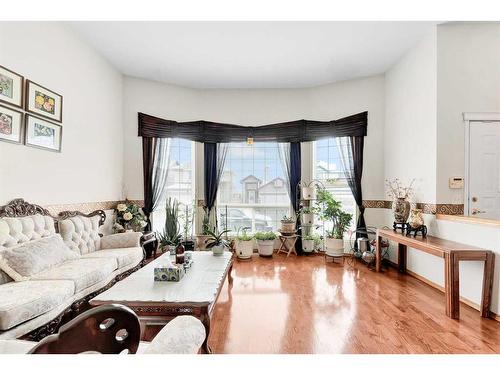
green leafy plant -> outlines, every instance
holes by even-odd
[[[343,239],[344,233],[349,226],[352,220],[352,214],[343,211],[341,202],[337,201],[330,192],[325,189],[320,188],[317,193],[317,197],[316,206],[319,211],[321,216],[321,220],[327,221],[331,221],[333,225],[332,229],[325,232],[328,238]]]
[[[210,211],[207,209],[209,208],[204,207],[203,210],[204,210],[204,214],[202,224],[202,234],[205,235],[209,235],[209,232],[213,232],[215,229],[216,228],[211,228],[210,223]]]
[[[249,227],[242,227],[244,228],[239,228],[237,234],[237,239],[240,241],[249,241],[253,240],[254,236],[250,234],[248,234]],[[241,233],[240,235],[240,231],[241,229]]]
[[[189,237],[191,237],[192,233],[190,233],[194,223],[194,206],[186,205],[185,204],[185,208],[181,211],[180,216],[180,217],[184,219],[183,224],[183,230],[184,240],[187,241]]]
[[[158,240],[161,247],[165,247],[171,245],[175,246],[179,244],[181,237],[178,216],[179,208],[179,204],[176,199],[168,198],[165,205],[165,225],[162,233],[157,233]]]
[[[315,207],[302,207],[299,211],[299,213],[306,214],[313,214],[317,213],[317,208]]]
[[[259,232],[255,233],[255,238],[258,240],[266,241],[270,240],[274,240],[278,237],[277,236],[274,232]]]
[[[219,246],[224,245],[222,246],[228,247],[229,245],[229,241],[225,239],[222,238],[225,234],[229,232],[229,230],[224,230],[220,232],[218,230],[210,231],[210,229],[207,233],[210,237],[207,242],[207,249],[209,249],[215,246]]]
[[[139,231],[147,225],[147,219],[139,205],[127,200],[123,203],[118,204],[115,210],[116,216],[116,222],[113,227],[115,232],[123,232],[128,229],[131,229],[135,231]]]

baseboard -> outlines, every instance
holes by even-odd
[[[406,274],[413,277],[426,284],[444,293],[445,292],[444,287],[412,271],[407,269]],[[480,312],[480,306],[476,303],[464,297],[460,297],[460,301],[466,305]],[[398,269],[398,265],[394,262],[386,259],[384,260],[391,268]],[[500,322],[500,315],[490,311],[490,317],[495,320]]]

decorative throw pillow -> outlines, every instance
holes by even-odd
[[[9,248],[3,248],[0,252],[0,269],[10,276],[15,281],[22,281],[30,279],[33,276],[43,271],[51,268],[66,261],[81,257],[73,251],[71,251],[63,241],[60,235],[57,234],[52,236],[25,243]]]

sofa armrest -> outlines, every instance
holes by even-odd
[[[128,232],[124,233],[121,233],[109,235],[102,237],[100,243],[100,250],[108,249],[125,248],[136,247],[140,247],[140,240],[142,236],[142,232]]]
[[[157,334],[151,343],[149,343],[142,353],[145,354],[197,354],[199,351],[206,337],[206,331],[204,326],[199,319],[187,315],[177,317],[171,321]]]

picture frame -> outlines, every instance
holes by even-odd
[[[39,117],[31,115],[25,115],[25,145],[28,146],[55,152],[61,152],[62,140],[62,125],[51,122]]]
[[[0,105],[0,140],[2,141],[19,144],[23,143],[24,130],[23,113],[14,109]]]
[[[5,67],[0,65],[0,102],[23,109],[24,87],[24,77],[21,75]]]
[[[30,80],[26,80],[25,97],[26,111],[40,117],[61,123],[62,121],[62,115],[63,97],[59,94],[34,82]]]

